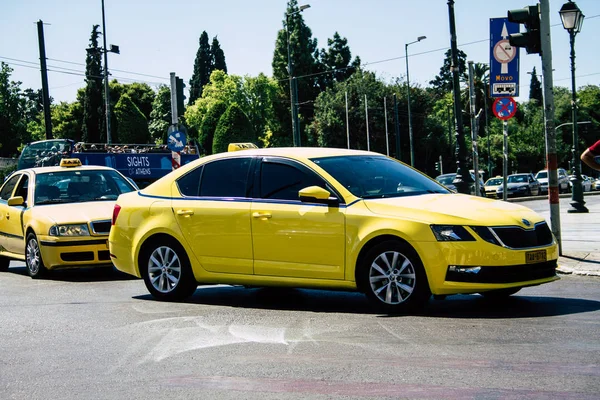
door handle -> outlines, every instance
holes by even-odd
[[[6,219],[9,220],[10,219],[10,215],[8,212],[6,215]]]
[[[259,218],[268,219],[272,217],[272,214],[270,213],[259,212],[255,212],[252,214],[253,218]]]
[[[189,216],[194,215],[194,211],[192,210],[178,210],[177,213],[177,215],[184,216]]]

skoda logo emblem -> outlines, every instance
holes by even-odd
[[[524,225],[529,227],[531,224],[531,222],[526,219],[522,219],[522,222]]]

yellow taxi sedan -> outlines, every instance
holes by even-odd
[[[402,163],[374,152],[320,148],[270,148],[238,151],[208,156],[180,168],[138,192],[121,195],[115,206],[109,240],[110,255],[117,269],[143,279],[148,290],[156,299],[181,300],[193,294],[199,284],[225,284],[255,286],[281,286],[361,291],[376,304],[391,312],[411,310],[424,304],[432,294],[442,299],[445,295],[478,293],[498,297],[511,295],[523,287],[556,281],[557,244],[545,220],[531,209],[512,203],[453,193],[432,179]]]
[[[136,187],[117,171],[111,168],[98,166],[81,166],[79,159],[63,159],[59,167],[43,167],[20,170],[11,175],[0,188],[0,270],[8,270],[10,259],[25,261],[28,273],[33,278],[39,278],[50,270],[61,268],[112,266],[108,250],[108,235],[115,201],[120,194],[135,191]]]
[[[497,176],[496,177],[490,178],[485,182],[484,187],[486,197],[493,198],[495,199],[498,198],[497,193],[497,189],[501,186],[503,185],[503,177]]]

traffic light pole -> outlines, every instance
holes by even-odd
[[[550,210],[551,229],[558,243],[559,255],[562,255],[562,248],[560,222],[560,210],[558,180],[558,161],[556,143],[556,135],[554,119],[553,69],[552,64],[552,54],[550,30],[550,11],[549,0],[540,0],[540,33],[541,55],[543,80],[544,100],[545,134],[547,154],[548,184],[548,194]]]

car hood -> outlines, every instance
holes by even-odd
[[[45,205],[33,206],[34,218],[44,218],[51,221],[51,223],[56,224],[83,223],[91,221],[106,220],[111,220],[115,201],[105,201],[89,202]]]
[[[525,182],[520,182],[522,183],[507,183],[507,188],[510,189],[515,189],[521,187],[525,187],[529,186],[529,184]],[[501,186],[498,187],[502,190],[503,188],[502,184]]]
[[[512,203],[475,196],[460,194],[430,194],[426,195],[380,199],[372,199],[364,200],[366,206],[372,213],[416,220],[431,224],[482,225],[492,226],[497,225],[517,225],[525,228],[529,227],[521,221],[525,219],[532,223],[536,223],[543,220],[541,216],[527,207]]]

